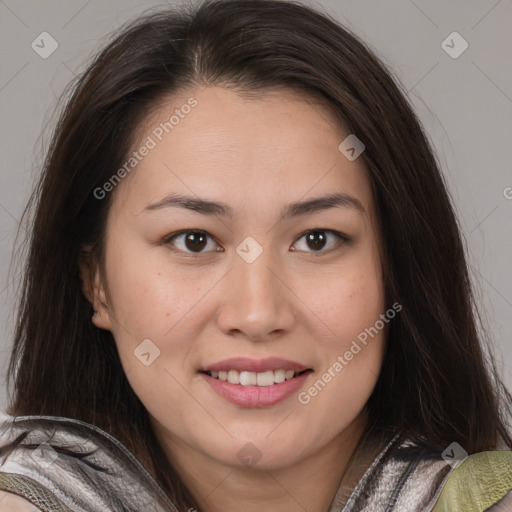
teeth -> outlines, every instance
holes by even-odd
[[[286,375],[286,371],[281,369],[279,369],[274,371],[274,381],[275,383],[279,383],[284,382]]]
[[[274,372],[272,371],[265,371],[267,372],[257,373],[256,376],[256,384],[259,386],[270,386],[274,384],[275,382]]]
[[[239,384],[240,382],[240,373],[234,370],[229,370],[231,371],[227,372],[227,380],[231,383],[235,384]]]
[[[252,372],[243,371],[239,373],[239,383],[244,386],[252,385],[256,385],[257,383],[257,374],[254,372]],[[228,380],[228,382],[233,383],[235,382],[232,382]],[[237,371],[232,371],[235,372]]]
[[[254,372],[232,370],[226,371],[213,371],[209,372],[213,378],[226,381],[232,384],[237,384],[245,386],[255,385],[260,386],[269,386],[292,379],[295,375],[295,370],[290,370],[279,369],[271,372],[271,370],[258,373]]]

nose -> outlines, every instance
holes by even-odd
[[[295,321],[293,286],[284,268],[270,257],[270,251],[263,251],[258,258],[250,263],[237,255],[234,258],[233,267],[221,293],[222,301],[218,311],[217,320],[219,328],[227,335],[242,337],[252,341],[264,341],[276,336],[282,335],[292,329]]]

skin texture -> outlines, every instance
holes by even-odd
[[[112,332],[129,382],[149,412],[156,433],[169,459],[176,466],[204,512],[234,510],[242,503],[245,511],[295,511],[326,512],[365,424],[363,408],[376,383],[382,361],[386,332],[383,328],[308,404],[300,404],[295,393],[273,406],[258,408],[236,406],[216,394],[198,372],[199,368],[237,355],[257,359],[275,356],[297,361],[314,370],[299,391],[307,390],[389,306],[384,301],[377,219],[367,172],[360,158],[350,162],[337,148],[347,135],[324,106],[290,91],[265,92],[251,100],[223,87],[188,90],[168,98],[140,127],[138,149],[156,127],[193,96],[198,103],[116,187],[108,220],[104,266],[99,264],[85,290],[96,311],[93,323]],[[147,205],[159,201],[172,192],[228,203],[236,213],[233,219],[173,207],[144,211]],[[280,212],[287,204],[337,192],[357,198],[365,212],[349,207],[339,207],[279,221]],[[205,230],[210,236],[198,252],[182,237],[164,244],[163,238],[182,229]],[[248,264],[235,250],[250,235],[264,250],[254,262]],[[133,352],[147,338],[159,348],[160,356],[146,367]],[[256,464],[247,468],[236,454],[250,441],[260,457]],[[307,241],[305,231],[321,229],[327,238],[324,248]],[[327,230],[339,231],[351,239],[345,243]]]
[[[41,509],[35,507],[32,503],[27,500],[16,494],[0,490],[0,511],[4,512],[41,512]]]

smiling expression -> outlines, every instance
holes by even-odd
[[[385,311],[377,221],[368,173],[360,157],[350,162],[337,147],[347,136],[326,107],[289,91],[273,92],[251,100],[224,88],[210,87],[172,95],[147,119],[140,131],[140,141],[145,141],[159,123],[170,118],[171,112],[194,96],[198,103],[140,162],[116,187],[107,224],[104,268],[95,277],[95,326],[112,331],[128,381],[149,412],[156,434],[171,451],[182,447],[228,466],[241,466],[239,451],[249,440],[260,451],[262,468],[290,465],[327,447],[354,424],[372,392],[381,367],[386,331],[379,332],[306,406],[297,400],[297,394],[309,388],[351,345],[352,341]]]

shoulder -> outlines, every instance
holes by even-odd
[[[41,512],[41,510],[35,506],[29,501],[16,494],[6,491],[0,490],[0,512]]]
[[[506,450],[497,450],[481,452],[468,456],[452,470],[444,484],[441,492],[432,512],[455,512],[463,510],[469,512],[486,510],[501,501],[510,499],[512,488],[512,451]]]
[[[83,510],[102,512],[119,508],[120,504],[137,505],[133,510],[147,510],[139,504],[153,503],[155,510],[172,510],[173,504],[159,484],[142,463],[127,447],[109,433],[92,424],[71,418],[52,416],[24,416],[12,418],[0,425],[0,434],[3,429],[6,436],[0,436],[0,490],[11,492],[29,499],[43,510],[64,512]]]

